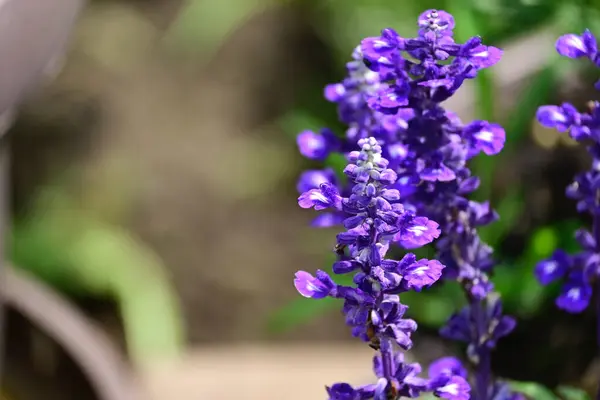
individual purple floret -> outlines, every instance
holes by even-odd
[[[366,399],[385,400],[403,397],[417,398],[421,392],[432,392],[439,397],[457,400],[468,399],[470,388],[463,376],[446,369],[434,374],[428,379],[417,377],[421,370],[419,364],[406,364],[400,351],[412,348],[411,334],[418,328],[416,322],[405,317],[407,307],[400,302],[399,294],[411,290],[420,290],[433,284],[441,277],[443,265],[435,260],[417,260],[413,254],[408,254],[400,261],[385,259],[391,240],[402,240],[414,248],[429,243],[439,236],[438,224],[408,211],[400,204],[398,190],[389,188],[396,183],[397,174],[388,168],[389,162],[381,156],[382,150],[376,138],[359,139],[360,151],[350,152],[347,157],[349,162],[344,171],[353,185],[350,196],[344,198],[329,181],[322,182],[318,188],[311,188],[299,197],[299,203],[302,208],[331,209],[344,212],[346,217],[343,221],[346,230],[337,235],[337,249],[347,249],[338,251],[338,259],[332,267],[335,274],[353,273],[355,286],[338,286],[326,272],[318,270],[314,276],[306,271],[297,271],[294,283],[299,293],[306,297],[318,299],[328,297],[343,299],[343,311],[347,325],[351,326],[352,334],[366,342],[379,353],[375,359],[376,384],[357,387],[344,383],[338,383],[326,388],[331,400],[359,400]]]
[[[550,258],[536,265],[535,274],[541,284],[545,285],[556,280],[562,281],[562,290],[556,301],[558,307],[570,313],[578,313],[583,311],[589,306],[594,289],[596,289],[598,326],[597,330],[598,346],[600,347],[600,144],[600,103],[593,101],[588,104],[588,110],[580,113],[573,105],[564,102],[561,106],[548,105],[538,108],[537,118],[541,125],[550,128],[554,128],[560,132],[567,132],[576,141],[586,143],[593,160],[590,170],[577,175],[566,191],[566,196],[577,201],[577,211],[591,214],[593,220],[591,232],[585,229],[578,230],[575,235],[582,249],[579,253],[570,256],[561,250],[556,250]],[[570,58],[587,58],[600,68],[600,58],[596,38],[588,29],[582,35],[568,34],[559,37],[556,43],[556,50],[560,55]],[[595,88],[600,90],[600,84],[596,82]],[[600,400],[600,387],[596,398]]]

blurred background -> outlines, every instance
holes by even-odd
[[[597,96],[592,89],[598,73],[585,63],[558,59],[553,50],[556,36],[589,28],[600,35],[600,4],[594,0],[444,0],[419,2],[397,0],[89,0],[80,13],[64,56],[58,59],[54,72],[23,102],[6,139],[10,146],[10,223],[7,229],[4,336],[5,340],[1,400],[161,398],[184,399],[323,399],[322,386],[340,378],[368,383],[371,352],[353,340],[343,322],[337,301],[311,301],[299,297],[291,284],[295,270],[329,268],[336,229],[316,230],[308,226],[314,214],[297,208],[295,182],[301,171],[314,165],[297,154],[294,135],[301,130],[328,126],[342,133],[334,107],[322,98],[323,85],[343,79],[345,63],[362,37],[377,35],[383,27],[394,27],[402,36],[414,36],[417,16],[427,8],[445,9],[455,15],[459,42],[479,33],[486,43],[505,48],[505,59],[465,87],[447,106],[466,120],[477,118],[499,121],[507,130],[507,145],[500,156],[478,159],[472,167],[484,182],[476,198],[491,199],[502,220],[481,233],[495,249],[499,264],[493,280],[505,300],[505,311],[518,317],[517,331],[501,342],[493,360],[496,374],[520,381],[538,381],[550,387],[567,384],[592,390],[600,371],[596,350],[594,312],[571,316],[554,308],[557,287],[542,288],[531,274],[536,262],[560,247],[576,252],[573,231],[586,222],[563,192],[575,173],[588,167],[588,154],[565,137],[539,127],[533,119],[538,105],[568,100],[581,107]],[[412,315],[420,324],[412,357],[424,362],[447,352],[462,354],[462,350],[437,338],[437,329],[464,302],[457,286],[448,283],[407,299]]]

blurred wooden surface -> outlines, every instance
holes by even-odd
[[[141,374],[141,381],[147,400],[196,400],[200,399],[221,400],[255,400],[276,399],[295,400],[322,399],[326,398],[324,385],[344,381],[355,384],[364,384],[373,382],[374,377],[371,369],[373,352],[366,345],[356,344],[287,345],[269,346],[251,345],[243,346],[237,345],[191,350],[183,360],[150,367]]]

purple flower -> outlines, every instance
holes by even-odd
[[[297,135],[297,143],[300,153],[307,158],[317,160],[323,160],[333,151],[337,150],[340,144],[334,133],[328,129],[322,129],[318,134],[312,131],[306,130]]]
[[[434,240],[439,237],[440,234],[439,225],[434,221],[424,217],[417,217],[413,218],[409,218],[408,221],[401,221],[400,232],[396,235],[395,240],[399,242],[405,249],[411,249],[420,247],[430,243]]]
[[[314,278],[310,273],[303,271],[298,271],[295,276],[294,285],[300,294],[305,297],[318,299],[326,297],[330,295],[335,291],[336,287],[335,283],[331,279],[324,271],[318,270]]]
[[[488,68],[494,65],[499,62],[502,56],[503,51],[497,47],[491,46],[478,45],[478,46],[468,49],[468,51],[461,51],[462,54],[467,53],[463,56],[468,59],[476,68],[480,69],[484,68]]]
[[[341,208],[341,198],[335,186],[329,183],[321,183],[318,189],[312,189],[302,194],[298,199],[298,204],[303,208],[315,208],[315,210],[321,210],[329,208]]]
[[[470,391],[471,389],[467,381],[461,376],[451,376],[441,385],[435,388],[434,393],[437,397],[452,400],[466,400],[470,399]]]
[[[429,370],[429,374],[430,378],[434,378],[443,374],[448,375],[453,375],[460,376],[466,379],[467,375],[467,372],[460,360],[454,357],[443,357],[430,364]]]
[[[382,359],[381,355],[375,356],[373,360],[373,366],[376,376],[380,378],[379,385],[389,390],[390,386],[394,388],[394,392],[398,396],[413,398],[418,397],[420,393],[427,389],[427,380],[418,376],[421,372],[421,366],[417,363],[405,363],[403,353],[395,352],[391,358],[391,364],[390,377],[386,378]],[[385,382],[380,380],[385,378]]]
[[[431,32],[434,32],[439,35],[448,36],[452,36],[455,23],[453,16],[445,11],[441,10],[430,9],[422,13],[418,18],[419,32],[419,36],[424,37]]]
[[[465,197],[477,188],[480,179],[471,175],[467,165],[468,160],[478,154],[495,155],[503,148],[506,136],[501,126],[484,120],[465,125],[455,115],[443,109],[442,104],[458,90],[466,79],[474,79],[479,71],[497,63],[503,53],[500,49],[484,44],[481,38],[474,36],[461,45],[453,40],[454,18],[444,11],[431,9],[419,15],[417,37],[402,38],[392,29],[383,29],[380,36],[363,39],[346,66],[346,79],[325,87],[324,98],[336,104],[340,121],[347,125],[345,137],[338,138],[327,132],[305,134],[299,142],[301,153],[312,159],[322,160],[332,152],[344,153],[348,162],[343,172],[349,178],[343,186],[319,171],[309,171],[302,176],[298,186],[304,190],[298,202],[302,208],[330,209],[313,223],[319,226],[341,224],[344,230],[336,236],[334,274],[353,274],[352,286],[329,286],[317,278],[305,278],[304,291],[312,297],[327,295],[344,299],[343,312],[353,335],[362,339],[378,352],[375,370],[378,382],[358,388],[339,383],[327,389],[331,398],[387,400],[406,397],[415,398],[426,390],[447,399],[468,399],[470,389],[464,378],[465,372],[449,359],[439,361],[428,381],[419,377],[420,365],[405,363],[400,351],[412,347],[411,335],[417,328],[415,321],[403,317],[407,307],[401,303],[398,295],[409,290],[418,291],[430,286],[442,277],[459,280],[469,300],[469,306],[449,320],[445,336],[467,341],[471,353],[484,357],[500,338],[512,330],[515,320],[502,314],[501,303],[491,296],[493,287],[487,276],[493,266],[492,249],[479,238],[476,230],[497,220],[498,214],[486,203],[471,202]],[[409,249],[420,247],[438,239],[438,260],[418,260],[409,252],[400,262],[387,258],[388,249],[394,245]],[[479,382],[483,376],[485,389],[495,387],[485,366],[475,366]],[[584,118],[578,121],[570,125],[583,132],[592,125]],[[587,257],[589,270],[600,264]]]
[[[566,284],[562,287],[560,296],[556,300],[556,304],[559,308],[571,313],[579,313],[586,309],[591,299],[592,293],[592,289],[590,285],[580,273],[573,273],[569,278]]]
[[[495,347],[497,340],[509,334],[514,328],[517,322],[511,317],[502,315],[502,304],[500,299],[488,299],[489,305],[482,311],[479,304],[473,304],[465,307],[458,313],[451,316],[447,323],[440,331],[441,336],[445,338],[468,343],[478,346],[481,352],[483,348],[492,349]],[[469,328],[475,325],[490,327],[484,333]]]
[[[558,53],[563,56],[571,58],[588,57],[592,57],[596,55],[597,49],[596,39],[588,29],[581,35],[571,34],[567,34],[560,37],[558,39],[555,46]]]
[[[374,393],[374,390],[368,387],[363,387],[355,388],[350,385],[346,383],[336,383],[330,387],[326,387],[327,393],[329,397],[329,400],[364,400],[371,399]]]
[[[343,215],[332,213],[323,213],[313,219],[311,226],[319,228],[326,228],[338,225],[343,221],[344,217]]]
[[[506,138],[504,129],[499,125],[490,123],[486,121],[474,121],[465,127],[462,134],[470,141],[474,154],[476,154],[482,151],[487,155],[493,155],[497,154],[502,150]]]
[[[375,110],[387,114],[396,114],[400,108],[400,107],[408,105],[408,96],[410,92],[410,87],[407,81],[399,80],[397,82],[386,89],[376,94],[372,97],[368,99],[369,106]]]
[[[560,106],[542,106],[538,109],[536,117],[542,126],[549,128],[554,128],[560,132],[564,132],[570,129],[570,136],[576,140],[582,140],[588,138],[591,133],[590,127],[586,125],[590,123],[590,118],[579,113],[574,106],[568,103],[564,103]]]
[[[542,285],[546,285],[556,280],[563,278],[567,273],[572,263],[570,257],[563,251],[559,249],[555,251],[550,259],[542,261],[536,266],[535,273],[537,279]]]
[[[337,187],[337,182],[335,172],[330,168],[322,170],[308,170],[303,172],[300,177],[297,184],[297,189],[300,194],[304,193],[312,189],[318,189],[322,183],[327,183]]]
[[[600,190],[600,115],[597,102],[591,102],[586,112],[578,112],[575,107],[565,102],[561,106],[548,105],[538,108],[537,117],[542,125],[556,129],[562,132],[569,130],[570,136],[579,141],[590,143],[588,149],[593,158],[590,169],[577,175],[566,191],[566,196],[577,201],[576,207],[579,212],[589,212],[593,217],[593,234],[584,229],[578,230],[575,235],[583,250],[578,253],[570,256],[561,250],[556,250],[551,259],[539,262],[534,273],[542,285],[557,280],[563,280],[561,293],[556,300],[556,304],[559,308],[571,313],[579,313],[587,308],[593,294],[591,283],[596,281],[600,276],[600,251],[598,233],[600,229],[600,206],[598,202],[598,194]],[[586,57],[600,68],[600,58],[597,47],[597,40],[587,29],[582,35],[568,34],[561,36],[556,43],[556,49],[559,54],[571,58]]]
[[[388,58],[393,51],[397,49],[400,43],[400,36],[392,29],[388,29],[383,32],[381,37],[372,37],[366,38],[361,41],[361,48],[364,58],[370,62],[372,68],[377,68],[376,65],[382,64],[386,66],[392,66],[393,64],[392,60]]]
[[[432,260],[422,259],[404,269],[403,274],[404,284],[407,289],[413,289],[419,292],[423,287],[428,287],[440,279],[444,267],[438,260]]]

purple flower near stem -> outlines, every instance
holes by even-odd
[[[556,50],[561,55],[570,58],[576,58],[585,57],[589,58],[594,62],[596,62],[597,52],[597,44],[596,39],[592,33],[587,29],[582,35],[568,34],[559,37],[556,42]]]
[[[480,357],[478,343],[482,343],[486,348],[491,349],[495,347],[497,340],[507,335],[514,329],[516,322],[513,317],[502,315],[502,304],[498,298],[489,299],[486,309],[481,313],[477,305],[469,305],[464,308],[458,313],[453,315],[442,329],[440,333],[443,337],[454,340],[469,343],[469,348],[468,353],[472,358],[477,359]]]
[[[494,155],[499,153],[504,146],[505,140],[505,131],[500,125],[488,123],[487,121],[475,121],[464,127],[463,132],[464,137],[471,142],[470,145],[473,155],[475,155],[482,151],[487,155]]]
[[[404,285],[405,289],[412,289],[419,292],[423,287],[428,287],[439,280],[442,274],[443,266],[439,261],[422,259],[404,269],[403,273]]]
[[[296,278],[294,282],[296,288],[301,295],[308,298],[315,298],[317,299],[326,297],[335,292],[337,286],[324,271],[318,270],[314,278],[310,273],[303,271],[298,271],[296,274]]]
[[[297,137],[297,143],[300,153],[307,158],[315,160],[324,160],[330,153],[339,149],[340,145],[340,141],[331,130],[325,128],[318,133],[309,130],[301,132]]]
[[[438,376],[442,374],[447,374],[460,376],[466,379],[467,375],[467,372],[463,365],[461,361],[454,357],[443,357],[430,364],[429,371],[429,376]]]
[[[302,208],[313,208],[316,210],[322,210],[330,208],[340,209],[341,205],[341,197],[335,186],[330,183],[326,182],[320,184],[318,189],[312,189],[300,195],[298,202]]]
[[[308,170],[303,172],[300,177],[297,184],[297,189],[299,193],[303,193],[308,191],[312,189],[318,189],[322,183],[327,183],[337,187],[337,180],[334,171],[330,168],[322,170]]]
[[[572,263],[571,261],[571,257],[562,250],[558,249],[554,253],[551,258],[540,262],[535,269],[535,276],[541,284],[546,285],[556,280],[561,279],[566,275],[570,268]]]
[[[338,253],[338,259],[333,266],[333,272],[339,274],[354,273],[354,286],[341,286],[336,284],[326,272],[318,270],[315,276],[305,271],[297,271],[294,283],[299,293],[306,297],[318,299],[330,296],[344,300],[343,311],[346,323],[351,327],[352,333],[380,352],[376,359],[375,373],[379,379],[376,384],[359,387],[354,387],[345,383],[337,383],[327,388],[329,398],[339,400],[358,400],[367,399],[383,400],[400,397],[417,397],[421,392],[429,390],[444,398],[461,400],[468,391],[468,385],[462,377],[455,379],[451,373],[445,373],[443,382],[438,379],[436,385],[430,386],[427,380],[417,376],[421,370],[419,364],[406,364],[400,349],[407,350],[412,347],[411,335],[417,328],[416,322],[404,317],[408,307],[400,302],[399,294],[409,290],[419,290],[432,284],[442,276],[443,265],[435,260],[417,260],[413,254],[408,254],[400,261],[385,259],[391,240],[407,241],[413,244],[427,244],[439,235],[438,225],[432,221],[409,212],[399,203],[400,197],[397,191],[389,186],[395,185],[397,174],[388,168],[389,163],[382,155],[382,148],[375,138],[359,139],[360,151],[350,152],[347,157],[349,162],[344,171],[353,183],[349,197],[342,197],[330,182],[320,183],[319,188],[311,188],[299,197],[300,207],[318,209],[333,208],[343,210],[347,216],[343,222],[347,230],[337,235],[337,248],[348,250]]]
[[[467,376],[467,372],[460,361],[453,357],[445,357],[435,361],[430,365],[429,372],[430,381],[429,386],[437,397],[456,400],[466,400],[470,399],[470,386],[466,380]]]
[[[368,387],[369,386],[355,388],[350,385],[346,383],[336,383],[330,387],[326,387],[327,393],[329,397],[329,400],[363,400],[372,399],[374,392],[374,388]]]

